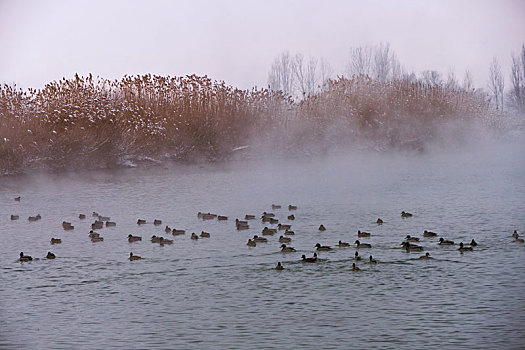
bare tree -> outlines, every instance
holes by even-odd
[[[448,72],[447,79],[445,86],[448,90],[457,90],[459,89],[459,85],[457,81],[455,73],[451,67]]]
[[[500,109],[503,110],[504,83],[504,79],[502,75],[500,66],[496,57],[494,57],[490,66],[489,73],[489,81],[488,85],[489,89],[494,97],[494,101],[495,103],[496,109]]]
[[[422,78],[424,82],[425,83],[430,86],[437,86],[442,84],[442,80],[441,75],[438,71],[434,70],[426,70],[422,72]]]
[[[372,48],[368,46],[363,47],[354,47],[350,49],[350,60],[347,66],[347,71],[350,76],[357,75],[370,75],[372,71]]]
[[[286,51],[277,56],[272,64],[268,77],[268,82],[270,89],[275,90],[280,90],[289,95],[293,95],[293,63],[291,58],[289,52]]]
[[[330,64],[326,59],[322,58],[321,58],[320,62],[319,83],[318,87],[319,89],[323,88],[330,78],[331,80],[333,76],[334,75],[333,70]]]
[[[292,61],[293,63],[292,68],[294,73],[294,77],[295,93],[300,96],[306,96],[314,94],[317,88],[318,84],[318,62],[317,58],[310,56],[306,61],[302,53],[297,53],[294,57]]]
[[[392,57],[390,47],[388,43],[384,44],[385,43],[380,43],[378,47],[376,47],[374,54],[373,68],[374,72],[374,77],[381,81],[387,81],[390,77],[392,66]]]
[[[464,76],[463,80],[463,84],[462,86],[465,91],[472,91],[474,88],[474,84],[472,74],[469,70],[466,70]]]
[[[511,78],[512,88],[509,94],[510,101],[515,107],[521,113],[525,112],[525,43],[522,46],[521,54],[516,56],[517,55],[512,54]]]

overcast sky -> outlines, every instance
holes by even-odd
[[[409,70],[418,73],[426,69],[437,69],[445,75],[452,69],[461,81],[466,69],[471,69],[476,87],[486,87],[489,65],[495,55],[500,61],[509,87],[510,53],[518,52],[525,41],[525,0],[486,1],[482,0],[418,1],[402,0],[294,1],[276,0],[187,1],[95,0],[80,1],[52,0],[0,0],[0,82],[27,87],[40,87],[52,80],[88,73],[108,78],[119,78],[126,74],[205,75],[242,88],[266,85],[268,71],[274,57],[285,50],[323,57],[331,63],[335,73],[343,74],[351,46],[368,45],[389,42],[403,65]]]

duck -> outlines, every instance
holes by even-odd
[[[295,220],[295,216],[293,214],[291,215],[290,215],[286,218],[289,220]]]
[[[19,215],[11,215],[10,219],[13,220],[18,220],[19,219]]]
[[[200,237],[205,238],[210,238],[210,233],[203,231],[202,231],[200,235]]]
[[[31,256],[25,255],[21,251],[19,261],[23,262],[28,261],[29,261],[33,260]]]
[[[191,238],[191,239],[196,240],[200,239],[199,238],[199,236],[194,233],[192,233]]]
[[[166,244],[173,244],[173,240],[167,239],[163,238],[165,237],[160,237],[159,242],[161,246],[165,245]]]
[[[245,216],[245,220],[253,220],[255,219],[255,215],[246,214]]]
[[[86,215],[84,214],[79,214],[79,219],[81,220],[86,219]]]
[[[376,264],[377,262],[377,261],[375,258],[374,260],[371,254],[369,258],[369,263]]]
[[[92,213],[92,217],[99,217],[99,213],[98,213],[94,211]]]
[[[341,247],[348,247],[351,245],[347,242],[343,242],[340,240],[339,239],[338,246]]]
[[[515,238],[515,242],[520,243],[524,243],[524,239],[523,238],[519,238],[519,236]]]
[[[228,220],[228,217],[226,216],[220,215],[217,217],[218,221],[224,221]]]
[[[92,230],[97,229],[102,229],[103,227],[103,222],[97,221],[95,221],[95,222],[91,224],[91,226]]]
[[[368,232],[363,232],[359,230],[358,231],[358,237],[369,237],[372,235]]]
[[[352,265],[352,271],[360,271],[360,268],[357,266],[356,265],[354,262]]]
[[[279,222],[279,220],[274,218],[269,218],[269,221],[268,222],[273,225],[278,224]]]
[[[357,248],[370,248],[372,247],[371,244],[366,243],[362,243],[358,240],[357,240],[354,242],[357,246]]]
[[[461,242],[460,241],[458,250],[462,252],[465,251],[473,251],[473,248],[471,247],[464,246],[463,242]]]
[[[280,209],[283,207],[280,205],[272,204],[272,209]]]
[[[437,235],[437,233],[430,231],[424,230],[423,235],[425,237],[436,237]]]
[[[379,225],[383,224],[384,221],[380,218],[379,217],[376,221],[377,224]]]
[[[291,238],[282,236],[280,236],[278,241],[280,242],[278,243],[289,243],[291,242]]]
[[[138,236],[134,236],[130,234],[128,236],[128,242],[130,243],[138,241],[141,241],[142,239],[142,237]]]
[[[519,236],[518,232],[516,231],[518,230],[514,230],[512,236],[514,238],[518,238]]]
[[[172,230],[167,224],[165,227],[165,233],[171,233],[172,231]]]
[[[410,236],[412,235],[407,235],[405,239],[406,242],[419,242],[419,238],[415,237]]]
[[[275,229],[271,229],[267,227],[264,227],[263,231],[262,229],[262,235],[273,235],[278,231]]]
[[[51,238],[50,243],[53,244],[58,244],[62,243],[61,239],[57,238]]]
[[[297,210],[297,206],[295,205],[288,205],[288,210]]]
[[[281,252],[295,252],[296,250],[296,249],[292,247],[286,246],[286,244],[282,244],[281,247]]]
[[[108,227],[114,227],[116,226],[116,222],[108,221],[107,220],[105,224],[107,228]]]
[[[21,200],[21,196],[17,196],[19,197],[15,197],[14,200],[20,202]]]
[[[433,259],[427,251],[426,254],[419,257],[419,259]]]
[[[275,268],[277,270],[283,270],[284,268],[281,263],[282,262],[278,262]]]
[[[412,217],[413,215],[413,214],[403,211],[402,210],[401,215],[403,218],[409,217]]]
[[[135,255],[131,252],[130,251],[129,260],[131,261],[143,259],[139,256]]]
[[[287,230],[283,233],[286,235],[295,235],[295,232],[291,230]]]
[[[278,229],[281,230],[289,230],[291,227],[291,225],[287,224],[280,224],[279,222],[278,227]]]
[[[181,235],[185,234],[185,230],[183,230],[173,229],[172,232],[173,235]]]
[[[275,214],[274,213],[264,212],[263,211],[262,217],[270,218],[275,216]]]
[[[205,220],[211,220],[217,217],[217,215],[216,214],[206,213],[204,214],[202,214],[202,219]]]
[[[470,246],[474,247],[478,245],[478,244],[473,238],[470,243]]]
[[[95,237],[91,237],[91,240],[93,243],[98,242],[102,242],[104,240],[103,237],[97,236]]]
[[[441,245],[454,245],[454,242],[449,240],[446,240],[442,237],[441,237],[438,244]]]
[[[323,246],[319,243],[318,243],[314,246],[316,247],[318,251],[328,251],[333,249],[329,246]]]
[[[99,233],[95,232],[92,230],[90,230],[89,235],[90,238],[97,237],[101,236],[100,235]]]
[[[162,220],[156,219],[155,218],[153,222],[154,226],[158,226],[162,224]]]
[[[302,262],[311,263],[316,263],[318,260],[317,255],[318,254],[314,253],[313,257],[308,257],[308,258],[303,254],[301,258],[302,258]]]
[[[54,254],[51,252],[47,252],[46,259],[54,259],[56,258],[55,254]]]
[[[413,244],[412,244],[409,242],[403,242],[401,245],[404,247],[407,252],[414,251],[422,251],[423,249],[423,247]]]
[[[254,241],[251,240],[253,239],[248,239],[247,246],[254,247],[256,246],[256,242]]]
[[[160,243],[160,237],[158,237],[155,235],[154,234],[151,238],[151,242],[154,243]]]
[[[142,219],[138,219],[137,222],[138,225],[141,225],[146,224],[146,220]]]
[[[40,214],[36,215],[38,216],[30,216],[28,217],[28,221],[32,222],[40,220],[41,218]]]
[[[354,255],[354,260],[359,261],[362,259],[360,255],[359,257],[359,253],[356,251]]]
[[[322,224],[321,224],[318,229],[320,231],[325,231],[326,229],[324,225]]]
[[[254,235],[253,237],[253,241],[256,242],[266,243],[268,242],[267,238],[261,237],[257,236],[259,235]]]

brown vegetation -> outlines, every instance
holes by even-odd
[[[419,82],[397,81],[381,82],[362,76],[329,81],[321,92],[297,102],[280,92],[264,89],[241,90],[210,79],[193,75],[184,77],[134,76],[115,81],[76,76],[73,80],[64,79],[47,84],[43,89],[26,91],[5,85],[0,88],[0,174],[15,173],[30,168],[62,169],[66,168],[85,169],[103,168],[121,165],[127,160],[168,159],[192,161],[198,159],[215,160],[228,158],[236,147],[252,144],[252,153],[263,145],[273,152],[316,152],[366,139],[369,145],[389,149],[415,141],[420,145],[433,136],[439,122],[446,120],[460,120],[473,119],[489,122],[493,116],[488,104],[483,97],[474,92],[429,85]]]

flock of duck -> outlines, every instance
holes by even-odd
[[[292,224],[285,224],[280,222],[275,213],[269,212],[263,212],[260,218],[263,224],[275,225],[275,227],[264,226],[260,236],[255,235],[245,244],[249,247],[256,247],[258,243],[268,243],[268,238],[263,236],[273,236],[282,231],[278,239],[281,253],[292,253],[297,251],[290,244],[295,233],[292,229]],[[359,253],[358,249],[369,249],[373,246],[369,243],[361,242],[360,238],[372,237],[372,233],[358,230],[357,238],[353,244],[339,240],[336,246],[340,248],[348,248],[353,246],[357,249],[351,260],[353,260],[352,271],[361,271],[356,262],[366,262],[370,264],[378,264],[371,254],[368,259],[364,259]],[[116,222],[110,221],[110,217],[102,216],[94,211],[91,216],[95,218],[88,235],[92,243],[101,242],[105,239],[95,230],[116,226]],[[424,248],[417,244],[421,239],[407,234],[400,245],[407,252],[423,252]],[[318,263],[317,251],[329,251],[335,248],[318,243],[314,246],[316,250],[310,258],[302,254],[300,262],[307,263]],[[243,220],[235,219],[235,228],[239,231],[250,229],[250,221],[256,220],[256,215],[246,214]],[[209,220],[228,221],[228,216],[198,212],[197,217],[205,221]],[[150,239],[152,243],[163,245],[173,244],[173,240],[161,236],[153,235]],[[473,238],[468,246],[460,241],[457,249],[459,252],[472,251],[478,244]],[[186,230],[173,228],[166,225],[163,232],[175,236],[184,235]],[[202,231],[199,235],[193,232],[190,238],[195,240],[212,237],[209,232]],[[455,246],[456,242],[440,237],[437,244],[441,246]],[[126,237],[129,243],[142,241],[142,237],[130,234]],[[437,238],[437,233],[425,230],[421,235],[426,238]],[[33,260],[32,257],[21,252],[18,260],[24,262]],[[70,222],[62,221],[63,230],[69,231],[75,228]],[[518,233],[515,229],[512,235],[516,243],[524,243],[524,239],[519,237]],[[141,260],[141,257],[130,252],[128,260],[132,261]],[[63,243],[61,239],[53,237],[49,240],[51,245]],[[34,222],[41,219],[41,214],[28,217],[28,221]],[[402,210],[401,218],[409,218],[414,215]],[[151,223],[155,226],[162,226],[162,220],[154,219]],[[55,253],[48,252],[45,259],[56,259]],[[136,223],[140,226],[149,223],[144,219],[138,219]],[[431,255],[427,252],[418,259],[432,259]],[[298,206],[288,204],[288,211],[296,211]],[[283,263],[278,262],[275,269],[280,270],[284,269]],[[295,221],[295,215],[291,214],[286,216],[289,221]],[[321,223],[317,229],[324,232],[327,228]],[[272,210],[281,209],[281,205],[272,204]],[[10,220],[19,220],[19,215],[12,214]],[[379,217],[375,224],[381,225],[385,222]],[[85,220],[87,216],[79,213],[78,219]],[[20,201],[22,197],[16,197],[15,201]]]

